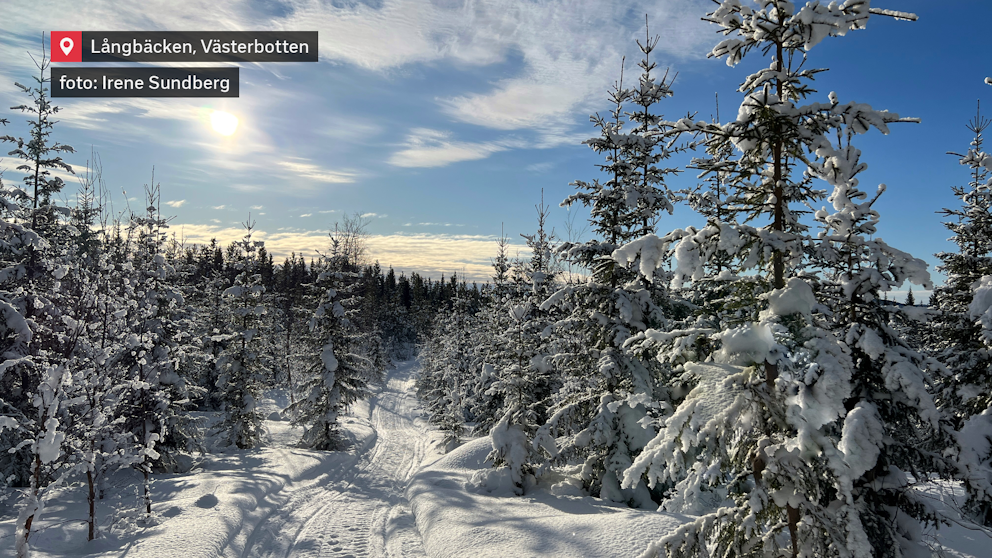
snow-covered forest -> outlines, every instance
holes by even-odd
[[[978,108],[962,145],[933,146],[960,160],[961,172],[945,181],[960,203],[939,212],[958,251],[937,254],[946,282],[934,288],[925,261],[876,236],[885,185],[861,185],[860,136],[873,131],[896,134],[915,119],[857,102],[858,89],[816,92],[817,44],[869,31],[874,17],[913,21],[914,15],[869,7],[868,0],[804,4],[767,0],[758,7],[722,0],[704,18],[724,34],[710,54],[732,66],[757,59],[759,69],[741,82],[736,117],[724,120],[665,116],[665,100],[678,93],[677,82],[651,56],[658,40],[646,26],[636,67],[618,73],[608,113],[591,116],[595,136],[584,143],[601,157],[598,180],[577,182],[562,206],[588,209],[591,241],[562,240],[547,224],[552,209],[537,191],[533,231],[521,231],[529,256],[514,258],[505,235],[493,244],[492,279],[483,285],[384,270],[367,249],[362,216],[346,217],[331,230],[320,259],[273,261],[248,215],[241,242],[186,245],[170,230],[155,178],[145,186],[143,209],[114,210],[98,171],[85,176],[72,204],[56,171],[69,171],[43,64],[24,93],[23,119],[4,120],[3,139],[24,181],[2,180],[0,205],[0,554],[27,557],[41,539],[41,555],[121,553],[111,540],[159,541],[141,556],[177,552],[163,533],[210,538],[206,532],[171,522],[219,500],[182,504],[180,483],[203,483],[207,471],[256,467],[266,473],[312,460],[317,473],[284,473],[298,496],[262,491],[217,546],[185,543],[204,555],[532,556],[559,555],[670,557],[851,557],[982,556],[992,531],[992,156],[983,150],[983,133],[992,123]],[[316,536],[315,517],[337,538],[354,525],[377,524],[379,544],[303,547],[300,536]],[[669,230],[664,218],[679,204],[697,213],[698,226]],[[929,300],[892,301],[889,292],[910,285],[933,292]],[[401,513],[363,507],[346,497],[358,488]],[[672,188],[670,178],[680,173],[699,177],[693,188]],[[291,542],[280,537],[283,528],[298,532]]]

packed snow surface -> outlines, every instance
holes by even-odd
[[[421,416],[413,386],[418,362],[401,362],[367,401],[356,404],[341,422],[352,447],[342,452],[315,452],[294,447],[302,432],[282,418],[289,397],[274,391],[261,404],[270,436],[265,447],[243,451],[212,450],[187,474],[153,476],[154,516],[150,526],[141,523],[138,475],[129,470],[110,480],[106,499],[99,502],[102,539],[86,542],[86,504],[84,491],[78,482],[55,494],[31,537],[32,555],[38,558],[73,556],[141,558],[258,557],[392,558],[519,557],[636,557],[651,543],[693,517],[638,509],[582,495],[581,488],[563,478],[544,480],[520,498],[499,487],[482,486],[474,479],[491,465],[484,460],[493,446],[487,436],[470,441],[443,457],[433,447],[439,437]],[[992,538],[971,523],[961,520],[929,536],[942,555],[963,558],[986,556]],[[15,505],[0,503],[0,557],[13,556]],[[942,508],[954,511],[964,501],[958,485],[929,484],[924,490]],[[726,371],[727,365],[692,365],[699,375]]]

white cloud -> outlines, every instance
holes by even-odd
[[[254,205],[249,207],[251,208],[249,209],[256,210],[260,210],[264,208],[264,206],[260,205]]]
[[[385,218],[389,216],[385,214],[379,214],[372,212],[368,212],[370,213],[364,213],[359,216],[362,218]]]
[[[305,213],[307,214],[302,214],[298,217],[302,218],[311,217],[312,215],[312,213]]]
[[[213,206],[212,209],[217,210],[221,210],[225,209],[226,205],[225,205],[221,204],[223,205]]]
[[[289,157],[287,160],[279,161],[278,165],[302,177],[319,182],[328,183],[351,183],[355,181],[356,173],[348,171],[338,171],[325,169],[313,163],[306,159],[298,157]]]
[[[165,204],[171,207],[176,208],[182,207],[185,203],[186,205],[187,200],[183,199],[182,200],[178,200],[166,201]]]
[[[525,170],[535,173],[542,173],[546,172],[552,168],[557,164],[549,161],[548,162],[544,162],[532,164],[525,167]]]
[[[394,166],[412,168],[440,167],[458,162],[482,159],[494,153],[513,148],[524,147],[524,143],[514,138],[497,142],[458,142],[450,140],[450,132],[425,128],[414,128],[408,136],[403,149],[394,153],[387,162]]]
[[[511,48],[523,57],[523,68],[520,73],[497,81],[491,91],[438,99],[443,109],[452,119],[500,130],[533,129],[546,136],[543,142],[549,147],[567,142],[567,131],[582,115],[603,104],[608,87],[619,77],[622,55],[627,51],[627,76],[636,75],[636,65],[641,56],[631,39],[645,37],[641,20],[627,17],[630,13],[651,15],[651,34],[660,34],[661,40],[652,58],[661,66],[660,71],[674,60],[702,55],[713,41],[712,33],[700,18],[707,5],[697,0],[657,0],[646,2],[604,4],[596,2],[569,3],[551,2],[529,6],[530,17],[518,19]],[[499,19],[499,15],[491,12],[490,17]]]

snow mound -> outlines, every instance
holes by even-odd
[[[478,557],[596,556],[601,557],[637,555],[661,534],[671,531],[687,521],[686,517],[660,512],[635,510],[590,497],[565,495],[566,491],[555,490],[560,496],[538,488],[521,497],[496,497],[473,485],[471,477],[490,466],[484,461],[491,448],[490,439],[484,437],[467,443],[422,469],[413,477],[407,493],[427,553],[431,558]]]

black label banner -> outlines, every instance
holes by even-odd
[[[187,68],[146,67],[51,67],[51,97],[239,97],[239,67]]]
[[[252,31],[184,32],[142,31],[119,32],[113,31],[82,31],[82,62],[318,62],[318,35],[316,31]]]

